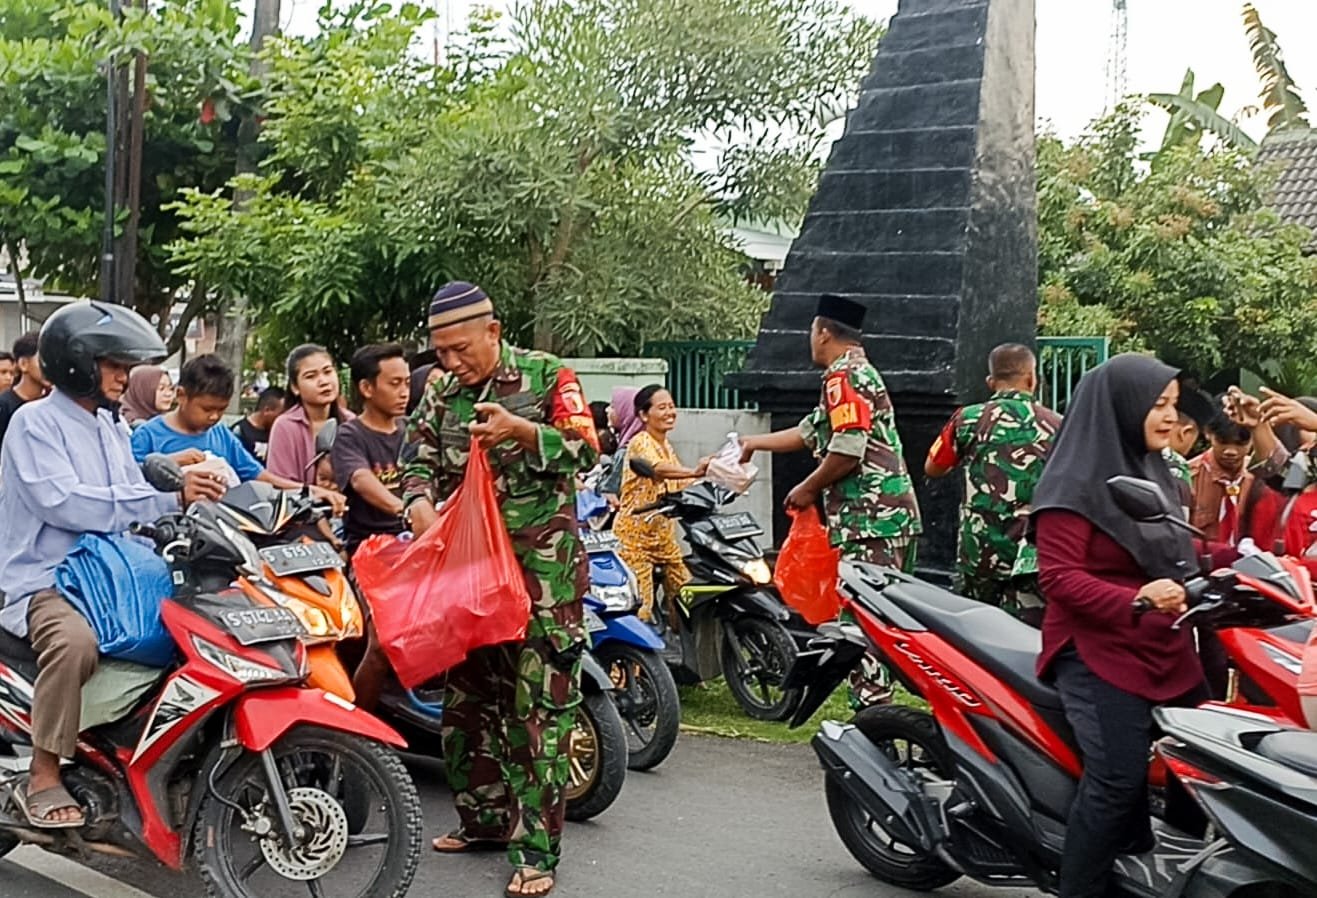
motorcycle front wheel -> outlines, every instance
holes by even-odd
[[[271,750],[295,828],[294,839],[288,840],[277,809],[279,798],[273,794],[259,755],[246,753],[210,789],[206,781],[210,771],[201,771],[198,787],[207,791],[199,809],[193,840],[193,857],[209,898],[305,898],[308,894],[325,898],[402,898],[410,887],[419,859],[422,825],[420,804],[416,789],[397,755],[384,745],[352,735],[306,726],[289,731]]]
[[[566,819],[576,822],[590,819],[606,810],[617,798],[625,781],[628,759],[626,734],[620,714],[607,693],[586,694],[577,709],[570,747],[570,778],[566,792]]]
[[[759,618],[743,617],[725,622],[721,652],[721,664],[724,677],[733,696],[751,718],[768,721],[783,721],[792,716],[801,699],[801,691],[782,689],[784,678],[796,656],[796,647],[789,633],[777,623]]]

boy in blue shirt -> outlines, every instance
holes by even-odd
[[[175,410],[156,417],[139,427],[132,435],[132,448],[135,458],[140,462],[153,451],[173,456],[183,464],[201,462],[207,452],[227,462],[241,482],[260,480],[282,489],[300,490],[303,484],[269,473],[222,422],[235,388],[235,377],[226,364],[215,354],[200,355],[185,363],[181,370],[178,385],[178,404]],[[331,503],[340,514],[346,499],[339,493],[313,486],[312,493]]]

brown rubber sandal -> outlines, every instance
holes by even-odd
[[[545,871],[534,868],[519,867],[515,871],[505,891],[506,898],[540,898],[551,893],[556,884],[554,871]],[[530,884],[541,883],[548,880],[548,889],[526,891],[525,887]]]
[[[508,841],[493,839],[472,839],[467,836],[459,829],[432,840],[432,847],[435,852],[446,854],[455,854],[503,851],[507,849]]]
[[[81,806],[71,795],[63,785],[53,787],[28,795],[27,791],[28,785],[24,783],[14,787],[14,797],[32,826],[39,829],[75,829],[84,826],[86,822],[86,815]],[[68,820],[49,820],[51,813],[67,809],[74,809],[78,811],[78,817]]]

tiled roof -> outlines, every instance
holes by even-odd
[[[1274,136],[1263,141],[1256,160],[1261,164],[1276,166],[1278,173],[1270,203],[1284,220],[1309,227],[1317,233],[1317,130],[1303,130]]]

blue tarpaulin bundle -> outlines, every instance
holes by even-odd
[[[97,638],[101,654],[154,667],[167,667],[175,657],[175,645],[161,618],[161,603],[173,593],[170,574],[165,562],[145,543],[127,536],[87,534],[81,537],[70,554],[56,569],[56,584],[59,591],[88,621]]]

